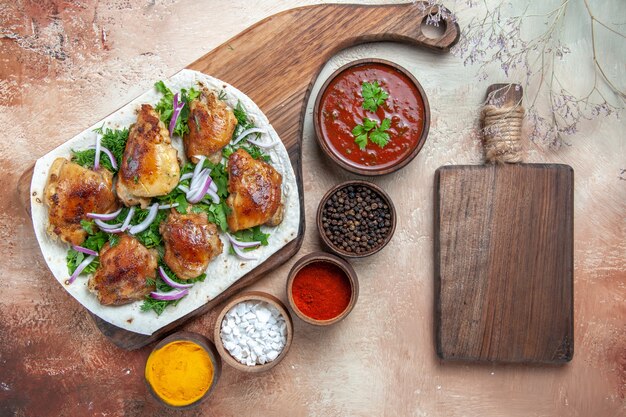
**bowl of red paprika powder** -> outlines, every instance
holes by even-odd
[[[333,324],[345,318],[352,310],[358,298],[359,287],[356,273],[350,264],[337,256],[323,252],[316,252],[305,256],[295,263],[290,272],[287,283],[287,291],[289,304],[296,315],[305,322],[319,326],[325,326]]]

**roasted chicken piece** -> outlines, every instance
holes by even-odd
[[[180,169],[177,157],[177,151],[172,145],[168,130],[154,109],[149,104],[143,104],[138,114],[137,122],[131,126],[118,176],[117,189],[118,196],[127,206],[140,204],[145,208],[149,203],[151,197],[166,195],[177,186],[180,176]]]
[[[165,221],[160,224],[160,231],[165,247],[164,261],[173,272],[180,278],[184,280],[194,278],[205,272],[210,261],[222,253],[223,245],[219,237],[216,225],[208,222],[207,213],[200,213],[180,214],[174,209]]]
[[[231,209],[231,213],[226,217],[230,231],[236,231],[264,224],[275,226],[282,222],[283,206],[281,200],[282,196],[281,192],[282,176],[270,165],[263,161],[252,158],[248,152],[240,148],[229,157],[228,164],[229,179],[228,190],[230,194],[227,199],[227,204]]]
[[[148,249],[131,236],[125,234],[120,237],[118,244],[112,247],[108,243],[103,246],[100,252],[99,265],[95,273],[88,281],[88,287],[91,292],[95,293],[101,305],[120,305],[143,299],[146,295],[155,290],[155,285],[147,285],[147,278],[156,279],[158,252],[153,249]]]
[[[86,219],[86,214],[91,212],[100,213],[108,213],[118,209],[118,203],[112,188],[112,173],[103,168],[97,171],[90,170],[63,158],[57,158],[52,164],[47,183],[44,190],[44,200],[49,209],[49,220],[48,231],[51,236],[59,236],[62,241],[73,244],[80,245],[85,239],[88,233],[82,228],[80,221]]]
[[[217,163],[221,161],[221,150],[231,141],[233,133],[237,124],[237,120],[233,112],[216,94],[203,87],[200,96],[191,102],[188,122],[189,132],[184,135],[184,143],[187,157],[191,159],[193,162],[197,162],[196,155],[203,155],[208,157],[212,162]]]

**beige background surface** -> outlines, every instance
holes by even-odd
[[[473,70],[451,55],[437,56],[405,45],[377,44],[346,50],[326,65],[321,78],[352,58],[370,56],[392,59],[413,71],[429,96],[432,115],[431,133],[421,154],[403,170],[375,181],[386,188],[396,204],[399,220],[396,234],[387,248],[369,259],[353,262],[361,283],[360,299],[351,315],[338,325],[321,331],[296,320],[294,344],[287,359],[267,375],[249,376],[226,367],[211,400],[190,415],[241,416],[253,415],[288,416],[620,416],[626,414],[626,287],[626,214],[624,120],[612,118],[589,122],[559,150],[533,145],[529,160],[568,163],[575,169],[575,354],[572,363],[562,367],[443,364],[435,356],[433,336],[432,199],[433,171],[442,164],[480,163],[481,155],[476,130],[479,107],[488,83],[504,81],[498,75],[479,83]],[[4,197],[0,202],[0,245],[3,294],[0,298],[0,416],[69,415],[130,416],[167,414],[149,401],[142,379],[143,362],[149,349],[124,353],[102,337],[87,314],[53,279],[40,255],[30,222],[15,198],[17,177],[40,156],[138,95],[160,77],[171,75],[264,16],[314,1],[161,1],[157,0],[59,1],[0,0],[0,170],[0,184]],[[320,248],[313,215],[320,197],[333,184],[352,177],[323,158],[315,144],[309,116],[303,140],[303,161],[307,230],[300,256]],[[284,285],[292,260],[254,286],[286,299]],[[209,336],[216,317],[208,313],[185,327]],[[461,26],[481,9],[456,4]]]

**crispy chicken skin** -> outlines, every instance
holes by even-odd
[[[203,155],[208,157],[212,162],[217,163],[221,160],[221,151],[230,141],[237,124],[237,120],[232,110],[226,106],[224,102],[218,98],[216,94],[203,87],[200,96],[191,102],[188,122],[189,132],[184,135],[184,142],[186,154],[194,163],[198,161],[195,155]]]
[[[52,164],[47,183],[44,190],[44,200],[49,209],[49,220],[48,231],[50,235],[54,236],[58,235],[63,242],[79,245],[85,240],[87,233],[81,226],[80,221],[86,218],[86,214],[91,212],[100,213],[110,213],[119,207],[112,186],[113,173],[103,168],[97,171],[90,170],[63,158],[57,158]]]
[[[172,145],[168,130],[154,109],[149,104],[143,104],[138,114],[137,122],[131,126],[120,169],[116,189],[119,198],[128,206],[139,204],[143,207],[147,206],[151,197],[166,195],[177,186],[180,176],[180,169],[177,157],[177,151]]]
[[[227,199],[227,204],[231,209],[231,213],[226,217],[230,231],[236,231],[264,224],[275,226],[282,222],[282,213],[281,192],[282,176],[271,165],[251,157],[248,152],[240,148],[229,157],[228,164],[229,181],[228,188],[230,194]]]
[[[219,237],[216,225],[208,222],[206,213],[179,214],[176,210],[172,210],[165,222],[161,223],[160,230],[164,241],[165,249],[164,261],[173,272],[180,278],[184,280],[194,278],[205,272],[210,261],[223,252],[223,245]]]
[[[131,236],[125,234],[120,237],[119,243],[112,248],[108,243],[103,246],[100,252],[100,264],[94,275],[88,280],[88,287],[91,292],[95,293],[101,305],[123,305],[143,298],[155,289],[154,285],[147,285],[146,281],[147,277],[155,280],[158,254],[154,249],[147,249]]]

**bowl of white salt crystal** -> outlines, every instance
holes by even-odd
[[[226,304],[220,313],[217,320],[214,333],[215,344],[220,355],[227,364],[239,370],[246,372],[261,372],[266,371],[277,365],[286,355],[290,347],[293,335],[293,326],[292,319],[285,305],[277,298],[267,293],[256,291],[251,291],[236,296]]]

